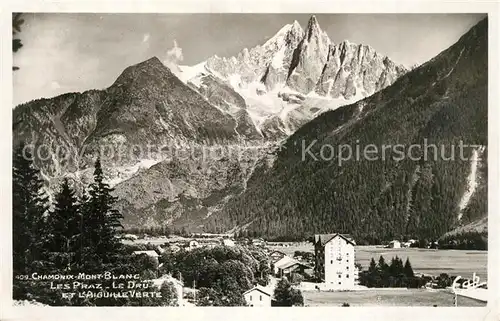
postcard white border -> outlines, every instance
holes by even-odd
[[[499,21],[500,8],[498,1],[417,1],[413,0],[387,1],[344,1],[292,0],[286,1],[256,0],[252,1],[218,0],[195,1],[191,0],[159,1],[23,1],[5,1],[0,4],[1,24],[1,87],[0,98],[3,107],[0,111],[1,130],[0,143],[3,152],[0,160],[2,175],[0,194],[1,205],[0,226],[1,271],[0,276],[0,320],[16,319],[31,320],[174,320],[289,320],[384,320],[500,320],[500,276],[496,272],[500,271],[500,237],[496,232],[500,231],[500,221],[498,213],[500,207],[498,170],[500,133],[499,89]],[[488,269],[489,303],[485,308],[439,307],[435,308],[417,307],[352,307],[348,309],[338,307],[274,308],[158,308],[136,307],[113,308],[49,307],[12,307],[11,291],[12,285],[11,251],[12,245],[11,215],[12,193],[11,185],[12,83],[11,17],[11,12],[83,12],[144,13],[148,12],[163,13],[330,13],[488,13],[489,29],[489,48],[488,181],[489,238]]]

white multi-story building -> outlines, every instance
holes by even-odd
[[[358,272],[355,266],[355,242],[349,235],[336,233],[337,234],[325,234],[315,235],[314,239],[315,253],[315,272],[317,277],[324,282],[323,287],[327,289],[352,289],[357,283]]]
[[[160,288],[164,282],[170,282],[173,286],[175,288],[176,296],[177,294],[177,299],[176,306],[185,306],[185,304],[183,290],[184,285],[183,282],[177,279],[170,275],[164,275],[159,278],[155,279],[152,280],[154,285]]]

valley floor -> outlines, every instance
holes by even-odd
[[[344,302],[349,303],[350,307],[363,306],[431,306],[436,305],[439,307],[450,307],[454,306],[454,295],[447,290],[408,289],[379,289],[375,290],[363,290],[348,292],[333,292],[303,291],[304,301],[305,306],[313,307],[318,306],[341,306]],[[469,298],[458,296],[458,307],[481,307],[486,306],[486,302],[483,302]]]
[[[361,264],[363,269],[367,269],[372,257],[377,261],[381,254],[388,262],[392,257],[399,256],[404,262],[408,257],[411,262],[413,270],[417,273],[437,276],[441,273],[456,276],[460,275],[464,278],[471,278],[474,272],[480,277],[481,281],[487,281],[487,251],[459,250],[442,250],[411,248],[385,248],[381,246],[356,246],[356,262]],[[293,256],[295,251],[306,251],[314,253],[313,247],[311,243],[301,242],[303,243],[282,243],[289,246],[269,246],[270,249],[282,251],[285,254]]]

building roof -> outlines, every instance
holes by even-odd
[[[331,240],[337,236],[339,236],[347,241],[353,245],[356,245],[354,241],[354,240],[350,234],[345,234],[336,233],[332,234],[316,234],[314,237],[314,242],[316,245],[319,241],[322,247],[323,246]]]
[[[273,295],[272,294],[272,290],[266,287],[260,286],[262,285],[258,285],[250,289],[243,293],[243,295],[244,295],[255,290],[258,291],[259,291],[269,296]]]
[[[177,285],[182,287],[184,285],[183,282],[177,279],[170,275],[164,275],[159,278],[155,279],[152,280],[155,285],[160,286],[165,282],[171,282],[175,284],[173,285]]]
[[[152,250],[149,250],[145,251],[134,251],[133,254],[136,255],[145,254],[152,257],[159,257],[158,253],[156,251]]]

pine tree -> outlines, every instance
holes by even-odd
[[[25,148],[26,144],[22,143],[15,150],[13,161],[13,269],[14,275],[21,273],[29,273],[33,265],[33,262],[40,259],[42,254],[44,214],[47,209],[47,197],[43,191],[43,182],[40,178],[39,170],[35,168],[31,160],[32,158],[31,153]]]
[[[379,281],[380,281],[380,275],[379,270],[375,261],[373,257],[372,256],[368,270],[367,280],[367,284],[366,285],[370,287],[377,286]]]
[[[391,262],[389,265],[389,274],[390,276],[394,276],[396,274],[397,264],[397,257],[392,257]]]
[[[385,261],[386,260],[382,257],[384,256],[380,256],[378,263],[378,267],[379,271],[383,274],[386,274],[388,271],[389,267]]]
[[[91,263],[94,267],[100,267],[104,264],[110,264],[115,260],[121,247],[120,241],[116,236],[116,228],[122,228],[120,221],[123,217],[113,206],[117,198],[111,195],[113,191],[105,181],[100,161],[98,158],[95,163],[94,178],[94,182],[90,185],[88,193],[89,195],[88,200],[83,207],[83,238],[81,241],[85,243],[84,251],[84,263],[87,264]]]
[[[88,194],[86,190],[84,190],[79,198],[79,217],[78,228],[80,232],[76,240],[75,245],[75,263],[79,266],[77,267],[82,267],[89,259],[92,255],[91,254],[92,249],[91,249],[89,240],[92,232],[91,231],[92,226],[87,223],[89,216],[90,211],[89,210],[90,207]]]
[[[71,268],[71,264],[75,264],[74,256],[78,243],[78,238],[80,234],[80,212],[75,193],[71,187],[67,178],[65,178],[58,193],[55,197],[55,202],[53,211],[49,214],[47,227],[50,232],[47,246],[54,257],[55,261],[55,268],[62,269]]]
[[[397,256],[392,258],[391,263],[389,267],[390,276],[397,277],[404,272],[403,264],[401,259]]]
[[[373,257],[372,257],[368,271],[371,274],[373,274],[377,272],[378,270],[377,271],[377,266],[375,261]]]
[[[387,284],[389,275],[389,265],[384,261],[386,260],[382,257],[384,256],[380,256],[378,264],[379,273],[382,284]]]

